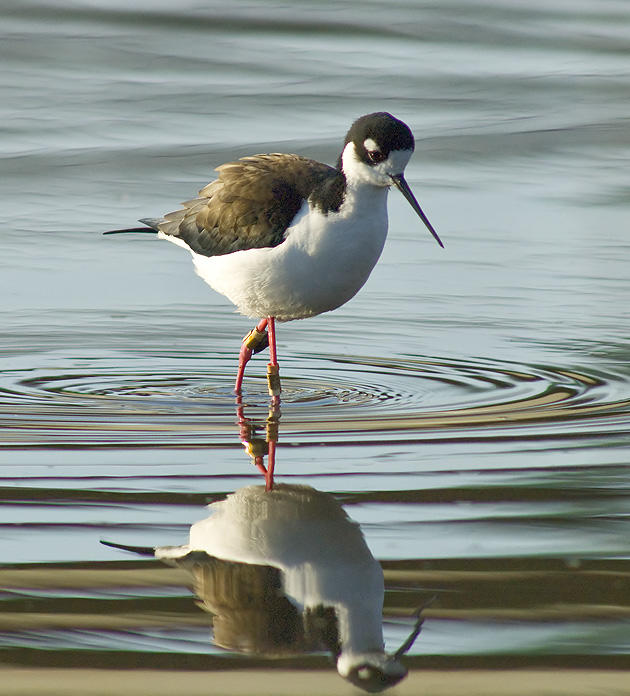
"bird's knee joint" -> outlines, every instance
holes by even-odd
[[[269,338],[266,331],[260,331],[256,328],[254,328],[243,338],[243,345],[254,354],[263,351],[269,344]]]

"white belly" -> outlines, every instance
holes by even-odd
[[[358,196],[349,196],[338,213],[331,213],[327,216],[312,210],[305,204],[287,232],[285,241],[276,247],[247,250],[221,256],[208,257],[193,253],[193,259],[196,271],[210,286],[230,299],[242,314],[255,318],[274,316],[280,321],[304,318],[337,308],[353,297],[364,284],[381,254],[387,234],[386,189],[372,189],[366,205],[362,205]]]

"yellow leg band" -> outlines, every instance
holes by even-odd
[[[266,442],[278,442],[279,424],[279,417],[276,411],[270,411],[269,417],[267,418],[266,429]]]
[[[245,447],[245,450],[249,456],[253,458],[260,457],[267,455],[268,450],[267,441],[261,438],[256,438],[249,441],[250,442],[243,443]]]
[[[267,364],[267,373],[268,389],[270,396],[279,396],[281,392],[281,385],[279,373],[279,366],[277,365]]]
[[[261,349],[266,346],[267,333],[265,331],[261,332],[254,328],[244,337],[243,342],[246,346],[246,347],[255,352],[260,348]]]

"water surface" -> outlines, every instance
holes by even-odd
[[[285,393],[279,427],[276,480],[332,493],[358,523],[385,572],[385,646],[393,651],[410,631],[413,609],[437,593],[410,659],[411,665],[560,665],[629,666],[630,315],[628,309],[630,152],[628,7],[624,2],[578,3],[373,3],[211,4],[85,2],[25,2],[2,11],[2,174],[0,402],[1,645],[4,663],[45,666],[133,664],[211,669],[236,656],[211,644],[210,617],[197,608],[185,573],[100,546],[99,539],[151,546],[185,543],[191,524],[205,516],[205,505],[261,478],[241,444],[232,386],[239,343],[250,324],[194,276],[186,253],[148,237],[101,237],[101,232],[174,209],[212,178],[215,165],[255,152],[292,151],[334,163],[349,123],[364,112],[387,109],[410,124],[418,140],[407,178],[447,247],[440,250],[396,191],[390,195],[390,235],[382,258],[363,291],[341,310],[308,321],[282,325],[278,335]],[[244,407],[263,435],[268,408],[262,356],[248,366]],[[324,666],[323,657],[303,655],[289,664]],[[240,655],[238,669],[269,663]]]

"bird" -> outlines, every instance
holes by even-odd
[[[417,201],[403,174],[416,146],[413,133],[407,124],[387,112],[374,112],[355,119],[348,131],[335,167],[295,154],[272,153],[249,156],[218,166],[218,177],[199,191],[198,197],[183,203],[182,208],[158,218],[140,218],[143,227],[114,230],[104,233],[151,232],[190,251],[196,273],[211,287],[228,298],[241,314],[259,321],[242,341],[234,392],[241,396],[245,367],[253,355],[269,347],[270,359],[267,368],[268,391],[274,403],[279,404],[281,391],[276,336],[276,323],[312,317],[339,307],[352,298],[365,283],[383,251],[388,229],[387,194],[392,185],[400,191],[442,249],[443,243]]]
[[[423,611],[432,600],[416,610],[414,627],[410,635],[394,653],[386,653],[383,638],[383,602],[385,588],[383,570],[370,551],[359,525],[350,518],[334,496],[305,485],[280,484],[271,491],[262,486],[247,486],[208,506],[209,516],[191,525],[188,543],[180,546],[132,546],[101,540],[105,546],[155,558],[192,573],[199,606],[213,615],[213,634],[216,645],[235,651],[275,657],[322,649],[330,651],[340,676],[367,692],[380,692],[400,682],[409,673],[402,660],[420,634],[424,620]]]

